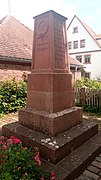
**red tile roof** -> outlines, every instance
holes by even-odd
[[[69,56],[69,60],[71,65],[75,65],[81,67],[85,66],[77,60]]]
[[[101,34],[96,35],[94,36],[96,40],[97,39],[101,39]]]
[[[25,26],[20,22],[13,17],[11,16],[7,16],[1,20],[0,23],[0,57],[7,57],[9,60],[9,58],[26,59],[32,59],[32,47],[33,31],[28,28]],[[70,64],[78,66],[83,66],[80,62],[70,57],[69,58]]]
[[[0,56],[7,57],[12,57],[24,59],[31,59],[32,53],[32,40],[33,32],[28,28],[21,23],[13,17],[9,16],[7,16],[1,20],[0,23]]]

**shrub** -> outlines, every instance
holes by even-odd
[[[84,111],[89,112],[100,114],[100,113],[99,109],[95,106],[91,105],[84,105],[83,107]]]
[[[0,82],[0,113],[5,113],[5,114],[17,111],[19,108],[24,107],[25,107],[26,103],[26,99],[27,91],[26,82],[19,80],[21,81],[17,81],[14,79],[12,80],[7,80],[3,82]]]
[[[83,77],[81,80],[77,80],[75,83],[75,87],[79,87],[80,88],[84,86],[85,86],[91,89],[101,89],[101,81],[93,80],[87,78],[83,79]]]
[[[51,173],[43,169],[41,165],[41,161],[39,153],[38,148],[34,148],[34,150],[33,150],[30,148],[23,147],[22,143],[19,139],[12,136],[7,140],[6,141],[4,136],[3,135],[0,139],[0,179],[3,180],[55,180],[54,171]]]

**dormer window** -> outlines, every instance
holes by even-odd
[[[78,27],[73,27],[73,33],[78,33]]]

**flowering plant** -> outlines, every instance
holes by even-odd
[[[54,170],[52,173],[51,173],[43,169],[41,165],[41,161],[39,152],[38,148],[34,148],[34,150],[33,152],[32,148],[23,147],[21,140],[13,136],[6,140],[7,139],[3,136],[1,136],[0,139],[0,179],[3,180],[55,180]]]

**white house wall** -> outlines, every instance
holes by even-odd
[[[99,52],[92,52],[91,55],[91,63],[89,64],[85,64],[84,61],[84,57],[85,53],[78,54],[82,56],[82,63],[84,63],[84,68],[86,72],[91,72],[91,74],[90,78],[92,79],[96,79],[100,78],[101,80],[101,51]],[[72,54],[74,55],[70,55],[71,57],[75,59],[77,54]]]
[[[87,72],[91,72],[91,79],[96,79],[100,77],[101,79],[101,49],[97,43],[95,41],[84,27],[80,21],[75,17],[71,24],[70,25],[67,32],[68,36],[67,35],[68,39],[68,42],[72,42],[72,49],[69,49],[69,55],[74,58],[76,58],[76,56],[78,56],[82,55],[82,63],[84,63],[84,55],[86,55],[90,54],[91,56],[91,63],[89,64],[84,64],[85,70]],[[80,40],[82,40],[85,39],[85,48],[80,48]],[[73,41],[77,41],[78,39],[78,47],[77,49],[73,49]],[[78,33],[73,33],[73,29],[74,27],[78,27]]]
[[[67,32],[68,42],[70,42],[71,40],[72,44],[72,49],[68,51],[70,52],[69,53],[83,52],[88,51],[99,50],[100,48],[92,38],[85,28],[84,27],[77,18],[75,18],[72,23]],[[80,48],[80,40],[81,40],[84,39],[86,40],[85,44],[85,48]],[[75,41],[78,40],[78,45],[79,45],[77,49],[73,49],[73,45],[73,41]],[[78,33],[73,33],[73,29],[74,27],[78,27]]]
[[[101,50],[100,52],[92,53],[91,67],[91,73],[92,71],[91,76],[92,80],[93,78],[96,79],[100,78],[101,80]]]
[[[101,39],[99,39],[97,40],[100,45],[101,45]]]

